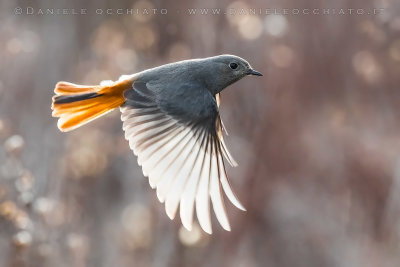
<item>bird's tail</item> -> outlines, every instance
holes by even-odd
[[[58,128],[62,131],[69,131],[77,128],[101,116],[123,104],[125,100],[123,94],[124,91],[129,88],[132,83],[130,80],[122,80],[124,81],[109,82],[104,85],[87,86],[64,82],[58,82],[54,90],[55,94],[52,99],[53,100],[52,107],[52,117],[59,117],[58,124]]]

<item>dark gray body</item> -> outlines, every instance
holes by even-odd
[[[239,57],[231,55],[223,55],[202,59],[187,60],[164,65],[141,72],[134,75],[133,86],[141,84],[135,88],[145,86],[153,95],[155,103],[161,110],[183,122],[189,123],[195,121],[203,121],[205,126],[213,128],[218,113],[218,109],[215,96],[228,86],[247,75],[257,73],[250,66],[248,62]],[[128,104],[129,100],[135,97],[128,90],[125,94]],[[237,64],[237,69],[232,69],[229,65],[233,63]]]
[[[245,69],[251,66],[244,60],[238,57],[229,55],[218,56],[202,59],[187,60],[164,65],[141,72],[137,74],[137,80],[147,82],[149,86],[160,92],[162,91],[177,90],[181,85],[190,83],[203,87],[209,91],[214,95],[218,93],[231,84],[246,76]],[[229,68],[229,64],[233,62],[242,65],[242,68],[234,73],[232,69]]]

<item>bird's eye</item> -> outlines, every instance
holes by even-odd
[[[231,69],[237,69],[238,65],[237,63],[230,63],[229,66]]]

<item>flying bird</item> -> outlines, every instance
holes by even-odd
[[[160,66],[131,75],[122,75],[118,81],[102,81],[100,85],[88,86],[59,81],[55,87],[52,106],[52,117],[58,117],[58,128],[64,132],[73,130],[99,117],[116,108],[120,107],[125,137],[137,158],[138,163],[142,168],[144,176],[148,177],[150,186],[156,190],[159,201],[165,204],[166,213],[170,219],[174,219],[179,206],[180,216],[183,226],[189,230],[192,229],[194,208],[196,212],[198,221],[204,231],[211,234],[210,201],[218,221],[225,230],[231,230],[224,204],[222,191],[232,203],[241,210],[246,210],[233,192],[226,173],[224,159],[232,166],[237,166],[224,141],[223,134],[224,127],[219,114],[219,95],[222,90],[233,83],[248,75],[263,76],[260,72],[254,70],[246,60],[232,55],[221,55],[208,58],[187,60]]]

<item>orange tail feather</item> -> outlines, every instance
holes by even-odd
[[[54,91],[57,95],[53,96],[52,111],[52,117],[59,117],[58,124],[58,128],[62,131],[69,131],[77,128],[89,122],[122,105],[125,101],[122,93],[131,86],[132,81],[128,80],[113,82],[106,85],[99,85],[91,86],[79,85],[66,82],[61,82],[57,83]]]

